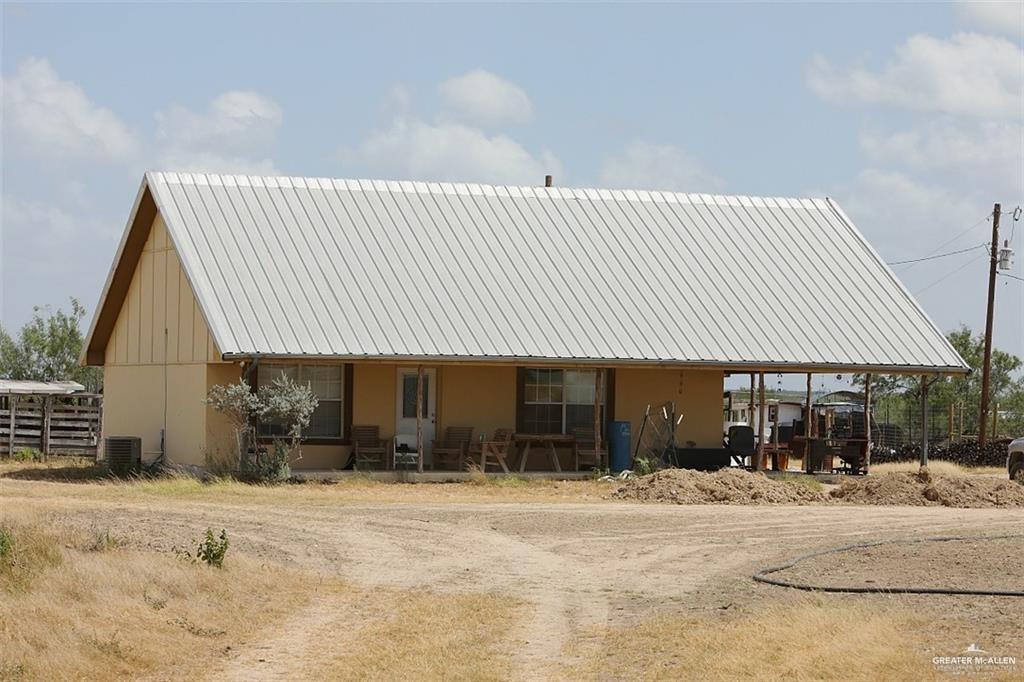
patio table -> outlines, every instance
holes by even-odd
[[[526,447],[522,447],[520,455],[520,473],[524,472],[532,445],[537,444],[542,447],[546,445],[550,456],[552,465],[555,471],[561,473],[561,469],[557,454],[557,447],[571,447],[575,442],[575,437],[570,434],[529,434],[518,433],[513,436],[518,446],[524,442]]]

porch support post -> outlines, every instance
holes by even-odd
[[[753,468],[758,471],[764,469],[764,454],[765,450],[764,446],[765,434],[766,405],[765,386],[765,375],[763,371],[759,373],[759,397],[758,420],[758,442],[756,452],[756,461]]]
[[[812,373],[807,373],[806,390],[806,406],[804,430],[805,439],[809,439],[813,436],[812,427],[812,411],[813,407],[812,392]]]
[[[602,446],[601,412],[601,408],[604,378],[604,369],[596,369],[595,374],[594,411],[594,430],[595,458],[599,463],[599,468],[605,459],[600,455]]]
[[[872,388],[872,375],[868,372],[865,376],[864,407],[865,437],[865,454],[864,465],[865,473],[867,473],[870,467],[870,462],[872,445],[871,434],[871,423],[872,417],[871,410]]]
[[[920,467],[928,467],[928,449],[929,445],[928,438],[929,421],[928,408],[928,395],[929,383],[927,375],[922,375],[921,380],[921,447]]]
[[[747,420],[750,425],[753,426],[754,416],[755,394],[755,372],[750,372],[750,383],[749,396],[747,404]]]
[[[422,365],[417,365],[416,414],[416,437],[418,458],[417,463],[417,471],[422,474],[424,470],[424,457],[423,426],[422,422],[423,416],[423,394],[424,370]]]

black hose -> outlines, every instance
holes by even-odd
[[[842,593],[929,594],[1024,597],[1024,591],[1010,590],[962,589],[952,588],[907,586],[884,587],[880,586],[821,586],[794,582],[767,576],[792,567],[798,563],[810,558],[858,549],[890,544],[911,544],[929,542],[970,541],[1005,539],[1024,539],[1024,534],[1014,534],[979,536],[943,536],[905,540],[894,540],[857,543],[809,553],[798,556],[784,564],[764,569],[751,576],[755,581],[772,585],[808,591]]]

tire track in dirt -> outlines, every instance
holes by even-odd
[[[5,486],[0,502],[50,510],[85,528],[105,528],[128,544],[162,550],[186,544],[207,527],[228,529],[234,549],[266,559],[292,564],[360,586],[390,586],[439,592],[496,592],[516,596],[533,606],[509,644],[525,678],[555,676],[567,634],[584,626],[616,623],[634,611],[669,602],[695,602],[722,597],[704,586],[743,579],[761,565],[813,549],[859,540],[957,533],[992,533],[1020,528],[1024,513],[1018,510],[915,507],[755,507],[537,503],[385,504],[289,504],[154,498],[112,501],[83,497],[18,496],[16,486]],[[299,652],[303,646],[315,647],[322,634],[354,630],[334,627],[349,617],[327,600],[312,605],[269,639],[235,655],[224,675],[295,677],[290,662],[260,655],[270,650]]]

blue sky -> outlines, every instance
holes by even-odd
[[[426,5],[27,5],[3,5],[3,186],[2,323],[8,327],[23,324],[36,304],[62,305],[71,294],[93,309],[143,171],[150,168],[540,184],[546,171],[564,186],[614,185],[757,195],[827,195],[836,197],[886,260],[922,257],[974,224],[974,228],[938,252],[981,245],[991,228],[983,218],[997,199],[1009,210],[1023,202],[1024,61],[1021,4]],[[980,249],[897,271],[940,327],[983,326],[986,262]],[[1000,280],[997,344],[1024,353],[1024,282]],[[1017,225],[1015,275],[1021,276],[1023,226]],[[1012,215],[1005,215],[1006,237],[1013,228]]]

